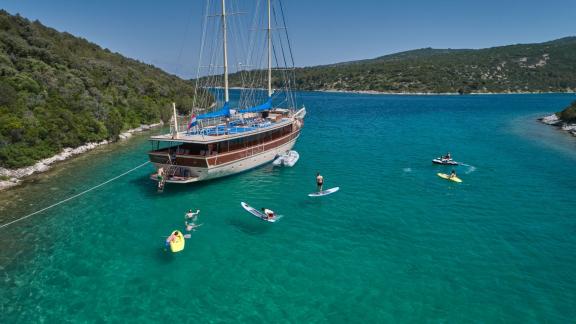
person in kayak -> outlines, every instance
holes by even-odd
[[[275,214],[274,215],[274,211],[271,210],[266,208],[261,208],[262,212],[266,215],[268,219],[273,219]]]
[[[166,245],[168,245],[172,242],[175,242],[178,238],[178,233],[179,232],[175,231],[166,239]]]
[[[453,168],[449,177],[450,178],[452,179],[453,178],[457,177],[456,173],[454,169]]]
[[[321,192],[323,187],[323,177],[318,171],[316,179],[317,189],[318,192]]]

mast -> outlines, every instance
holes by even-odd
[[[173,109],[174,127],[174,131],[173,138],[176,139],[178,138],[178,131],[177,114],[175,102],[172,103]]]
[[[229,99],[228,73],[228,64],[227,41],[227,36],[226,13],[226,5],[225,0],[222,0],[222,17],[223,39],[223,49],[224,77],[225,99],[225,103],[228,103]]]
[[[271,71],[272,67],[272,59],[271,38],[271,15],[270,0],[267,1],[268,24],[267,32],[268,48],[268,97],[270,98],[272,95],[272,75]]]

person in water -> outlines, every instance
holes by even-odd
[[[453,168],[449,177],[452,178],[453,178],[457,177],[456,173],[454,169]]]
[[[271,210],[266,208],[261,208],[262,212],[266,215],[268,219],[273,219],[275,214],[274,211]]]
[[[197,221],[197,220],[200,210],[195,211],[197,212],[192,212],[192,209],[189,209],[187,213],[185,215],[185,225],[186,229],[188,232],[193,230],[195,228],[199,226],[194,223]],[[191,220],[190,221],[190,222],[187,221]]]
[[[322,191],[323,185],[323,180],[324,180],[322,175],[318,172],[316,177],[317,191],[320,192]]]
[[[198,227],[201,225],[198,225],[193,222],[189,222],[185,221],[186,231],[191,232],[189,231],[196,230],[194,229]]]
[[[160,167],[157,172],[158,188],[158,189],[162,190],[164,185],[163,177],[164,175],[164,169],[161,167]]]
[[[192,209],[189,209],[187,213],[185,215],[185,219],[193,219],[191,220],[196,221],[200,210],[196,210],[196,212],[192,212]]]

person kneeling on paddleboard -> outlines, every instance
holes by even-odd
[[[273,219],[274,217],[274,212],[271,210],[266,208],[262,208],[263,213],[266,215],[268,219]]]
[[[323,177],[318,171],[316,179],[317,187],[317,191],[320,192],[322,191],[323,185]]]
[[[449,177],[452,178],[453,178],[457,177],[456,173],[454,169],[453,168]]]

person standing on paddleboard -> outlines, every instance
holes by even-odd
[[[323,180],[324,180],[322,175],[318,172],[317,175],[316,179],[317,189],[318,192],[321,192],[323,187]]]

